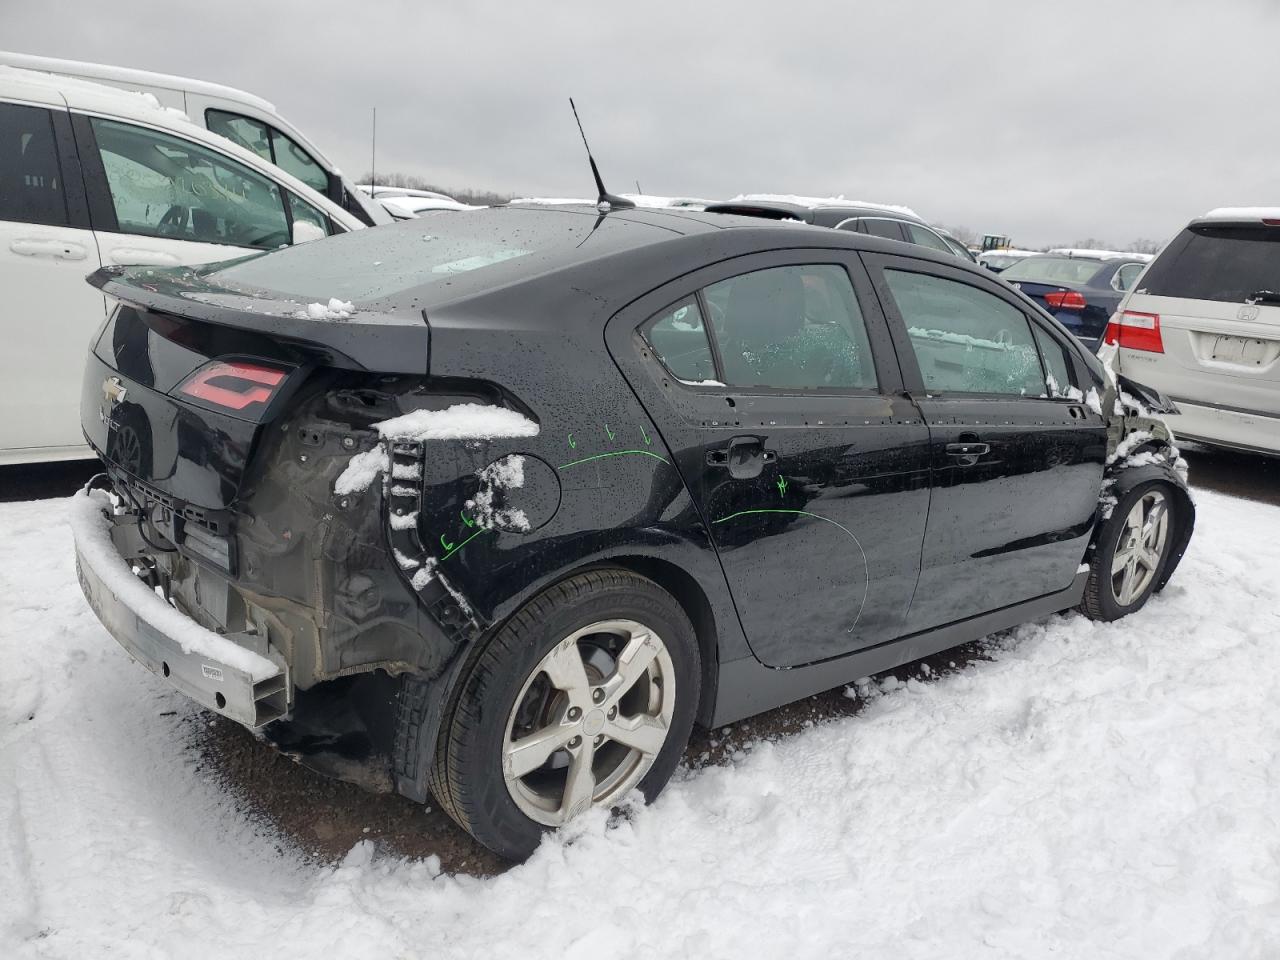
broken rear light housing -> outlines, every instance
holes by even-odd
[[[187,376],[176,389],[176,393],[191,402],[206,409],[253,421],[261,420],[273,399],[278,395],[291,370],[254,361],[217,359],[207,362]]]
[[[1113,316],[1104,333],[1104,342],[1123,348],[1147,352],[1164,353],[1159,315],[1126,310]]]

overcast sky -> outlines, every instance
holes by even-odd
[[[1008,234],[1024,245],[1066,243],[1092,236],[1120,246],[1140,237],[1164,240],[1194,215],[1218,205],[1280,203],[1280,129],[1274,109],[1280,85],[1280,4],[1267,0],[1077,2],[904,0],[815,3],[798,0],[452,3],[195,0],[0,0],[0,47],[181,74],[239,86],[270,100],[350,174],[367,172],[370,160],[370,107],[378,107],[378,168],[420,175],[442,185],[554,196],[592,196],[589,174],[565,98],[574,95],[609,189],[719,198],[742,192],[803,193],[906,204],[931,221]]]

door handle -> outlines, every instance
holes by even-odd
[[[957,461],[959,466],[971,466],[976,464],[981,456],[987,454],[990,450],[990,444],[976,441],[965,441],[946,444],[945,449],[946,454]]]
[[[111,262],[117,265],[175,266],[180,264],[179,257],[167,252],[144,248],[118,247],[110,249],[109,254]]]
[[[14,253],[25,256],[48,257],[73,261],[84,260],[88,253],[83,245],[78,243],[48,239],[23,238],[13,240],[10,244],[10,250]]]
[[[764,449],[763,440],[757,437],[744,436],[732,438],[724,448],[706,451],[706,463],[710,466],[724,466],[734,479],[753,479],[761,474],[766,463],[776,462],[777,456],[776,451]]]

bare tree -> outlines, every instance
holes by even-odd
[[[1130,243],[1126,248],[1126,252],[1146,254],[1154,254],[1158,252],[1161,246],[1160,242],[1147,238],[1140,238]]]

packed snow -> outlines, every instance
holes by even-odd
[[[991,657],[930,682],[889,678],[852,686],[870,699],[859,715],[830,720],[775,742],[757,742],[719,766],[683,771],[655,804],[614,820],[599,812],[547,841],[529,862],[488,880],[442,874],[434,858],[409,862],[365,841],[334,867],[308,860],[200,767],[190,737],[192,704],[128,659],[85,606],[75,578],[67,500],[0,506],[0,957],[224,958],[269,955],[573,958],[606,956],[987,958],[992,957],[1264,958],[1280,955],[1280,715],[1274,704],[1280,680],[1280,554],[1280,508],[1200,493],[1197,534],[1173,583],[1138,615],[1112,625],[1071,614],[1024,626],[992,642]]]
[[[537,436],[539,425],[516,411],[489,405],[467,403],[454,405],[442,410],[419,410],[374,424],[383,441],[475,440]],[[335,494],[346,495],[367,489],[379,475],[385,472],[390,461],[384,443],[371,450],[355,454],[335,484]],[[397,464],[393,470],[393,477],[399,479],[413,479],[421,474],[416,468]]]
[[[280,669],[269,660],[201,626],[171,606],[144,584],[132,571],[115,548],[110,535],[110,521],[103,511],[114,510],[107,493],[96,491],[91,493],[82,492],[69,500],[66,513],[76,546],[88,565],[101,577],[103,585],[138,616],[157,630],[173,638],[185,653],[200,655],[218,663],[243,671],[255,681],[274,676]]]
[[[295,312],[294,316],[300,319],[325,320],[348,320],[355,314],[355,306],[350,302],[331,297],[327,303],[315,302],[308,304],[306,308]]]

